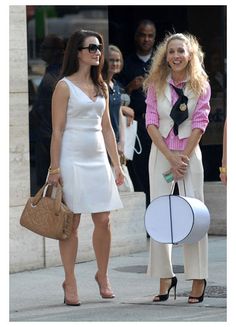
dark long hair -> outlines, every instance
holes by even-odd
[[[104,44],[102,35],[94,31],[84,30],[80,30],[75,32],[74,32],[68,40],[64,56],[61,73],[61,78],[67,76],[71,75],[79,70],[78,49],[84,46],[84,40],[88,37],[93,36],[98,39],[100,44],[104,47]],[[102,50],[100,60],[98,66],[91,66],[91,78],[96,88],[97,95],[104,95],[106,98],[106,90],[105,83],[103,79],[101,74],[104,62],[104,54]]]

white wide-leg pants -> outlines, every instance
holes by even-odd
[[[208,275],[208,238],[206,234],[200,241],[194,244],[184,244],[184,268],[186,279],[207,279]],[[201,153],[199,146],[197,146],[190,159],[188,170],[184,177],[184,183],[183,180],[178,181],[179,194],[185,196],[194,197],[204,202],[203,187],[203,171]],[[152,145],[149,162],[150,186],[150,192],[151,200],[162,195],[168,195],[171,191],[172,183],[167,183],[162,174],[170,168],[169,162],[157,148],[153,143]],[[147,272],[150,276],[160,278],[170,278],[174,276],[172,264],[172,244],[162,244],[151,239],[150,240],[150,246],[148,270]]]

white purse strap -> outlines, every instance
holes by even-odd
[[[136,134],[137,142],[138,142],[139,150],[137,150],[134,146],[134,152],[135,150],[136,154],[141,154],[142,152],[142,147],[141,142],[138,136],[138,134]]]
[[[173,181],[172,181],[171,190],[170,191],[170,195],[173,195],[176,182],[177,183],[179,182]],[[185,181],[186,180],[182,179],[184,189],[185,197],[186,195],[186,188]]]

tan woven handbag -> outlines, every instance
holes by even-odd
[[[73,223],[73,213],[69,209],[62,201],[62,190],[61,185],[57,185],[55,198],[47,196],[47,193],[49,185],[46,183],[37,193],[34,197],[30,197],[26,204],[21,216],[20,220],[20,224],[26,228],[42,236],[55,239],[62,240],[68,239],[71,235]]]

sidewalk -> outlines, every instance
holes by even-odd
[[[99,296],[98,287],[94,279],[96,268],[96,262],[92,261],[78,264],[76,266],[78,286],[82,304],[78,307],[71,307],[63,305],[63,294],[61,286],[64,276],[62,267],[57,267],[17,273],[10,276],[10,321],[56,321],[142,321],[146,322],[153,321],[202,321],[215,321],[223,322],[227,320],[226,315],[226,237],[213,236],[209,238],[209,275],[205,299],[202,303],[191,305],[187,304],[187,297],[191,287],[191,281],[184,281],[183,266],[183,257],[182,246],[175,246],[173,252],[174,269],[178,278],[177,293],[177,299],[173,300],[173,291],[168,301],[156,304],[152,302],[152,297],[158,292],[158,282],[145,274],[148,260],[148,251],[140,253],[110,258],[109,275],[112,286],[117,298],[110,300],[104,300]]]

